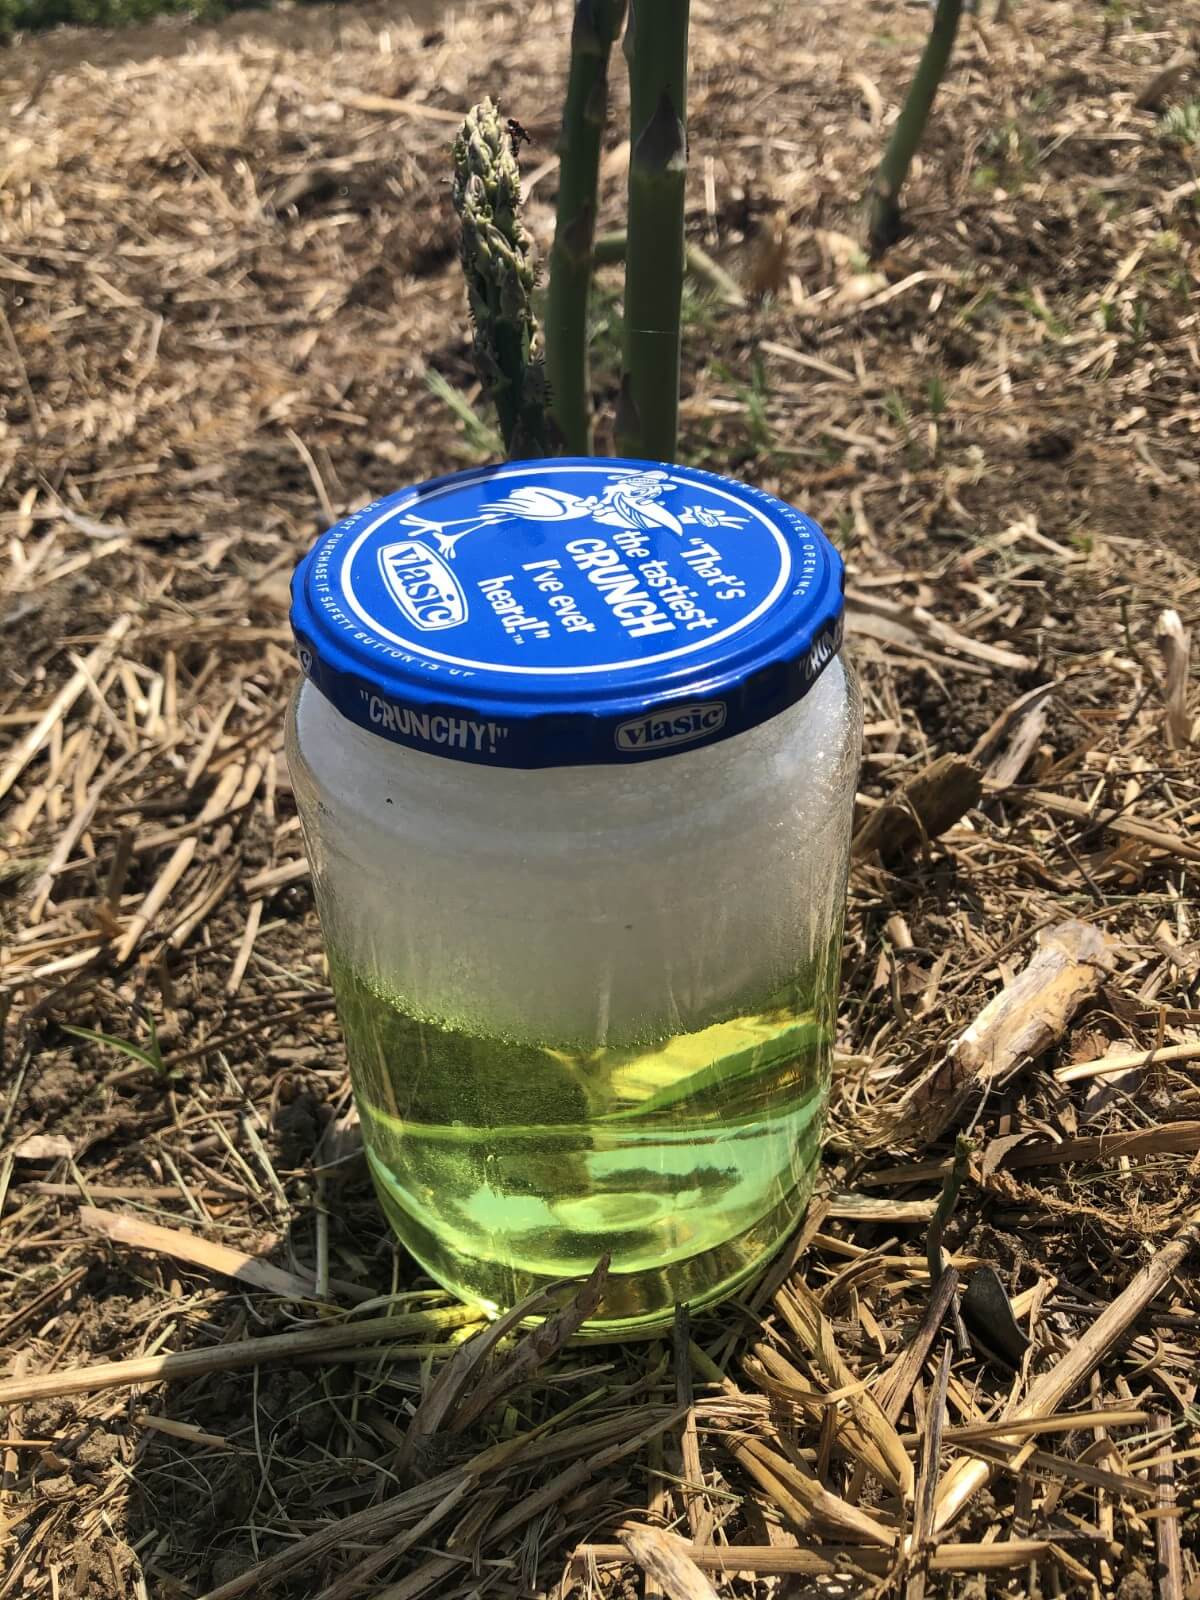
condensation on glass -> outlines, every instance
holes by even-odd
[[[850,826],[862,721],[853,676],[839,650],[841,565],[816,528],[780,503],[711,475],[606,461],[468,475],[379,502],[326,536],[298,572],[293,619],[305,673],[289,718],[288,756],[370,1168],[385,1212],[416,1261],[454,1293],[497,1311],[611,1256],[610,1284],[591,1331],[627,1334],[665,1326],[679,1300],[700,1308],[735,1290],[777,1248],[804,1209],[814,1178],[829,1086]]]

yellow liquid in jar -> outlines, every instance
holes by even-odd
[[[813,982],[693,1032],[596,1049],[495,1037],[414,1015],[358,971],[334,961],[335,987],[370,1168],[384,1209],[400,1239],[434,1278],[468,1301],[501,1311],[552,1280],[589,1273],[606,1250],[612,1257],[607,1297],[586,1333],[646,1333],[668,1324],[678,1300],[697,1308],[728,1295],[774,1251],[804,1208],[815,1176],[829,1083],[832,1028],[813,1002]],[[818,1005],[828,1005],[827,985],[818,985]]]

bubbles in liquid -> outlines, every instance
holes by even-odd
[[[361,972],[335,960],[334,979],[370,1167],[385,1210],[402,1240],[433,1276],[469,1300],[503,1308],[552,1280],[589,1273],[605,1250],[612,1253],[612,1277],[596,1328],[637,1330],[669,1322],[676,1301],[702,1305],[729,1291],[778,1245],[808,1198],[819,1147],[830,1065],[829,984],[824,973],[693,1032],[600,1049],[493,1037],[414,1015]]]

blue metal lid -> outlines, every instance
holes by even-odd
[[[697,470],[608,457],[509,463],[439,478],[371,503],[324,534],[293,576],[291,619],[303,670],[343,716],[373,733],[416,749],[477,763],[524,768],[638,761],[730,737],[770,718],[805,694],[840,645],[843,608],[843,561],[813,521],[774,497],[729,479]]]

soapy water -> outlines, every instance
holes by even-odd
[[[385,1211],[402,1241],[434,1277],[468,1300],[501,1311],[548,1282],[589,1273],[603,1252],[610,1252],[612,1277],[596,1329],[633,1332],[665,1324],[680,1299],[698,1307],[728,1293],[777,1247],[808,1199],[816,1166],[828,1088],[831,1050],[827,984],[795,983],[790,991],[693,1031],[599,1048],[496,1037],[413,1014],[361,971],[335,960],[334,979],[369,1165]]]

